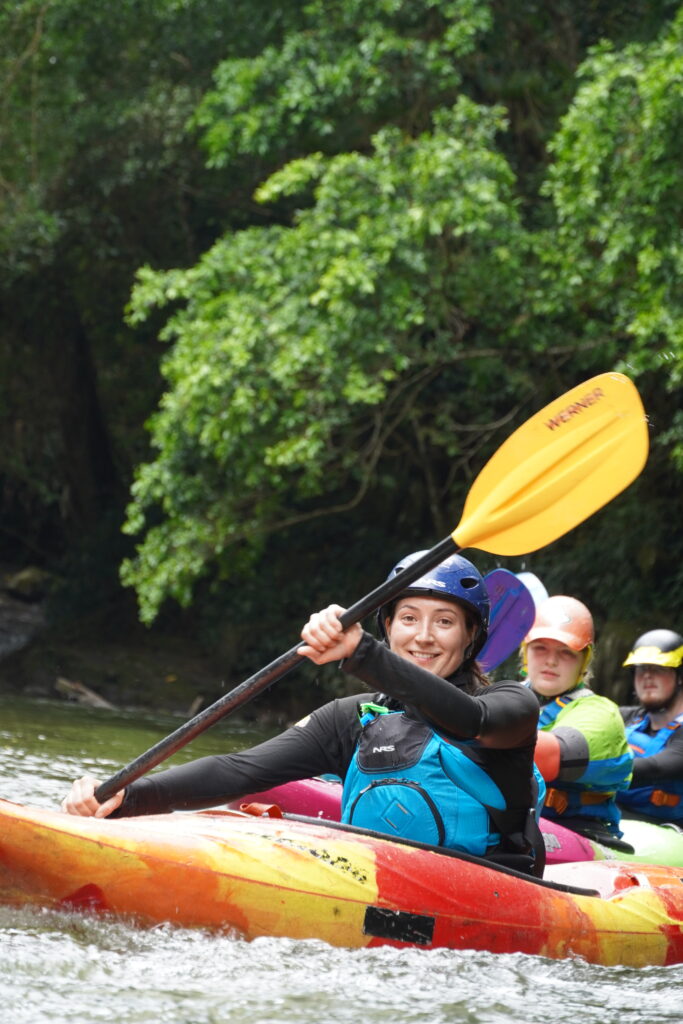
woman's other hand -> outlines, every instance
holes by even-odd
[[[95,791],[100,784],[98,780],[90,776],[84,776],[73,783],[70,792],[62,802],[61,807],[62,811],[69,814],[83,816],[93,816],[99,818],[107,817],[120,806],[124,798],[125,790],[121,790],[102,804],[98,802],[94,795]]]

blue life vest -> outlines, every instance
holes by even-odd
[[[442,736],[425,721],[409,717],[404,711],[391,711],[378,705],[361,705],[361,735],[346,775],[342,796],[342,822],[481,856],[501,843],[501,834],[523,832],[525,809],[508,812],[502,791],[480,764],[482,747],[475,741],[458,741]]]
[[[635,814],[641,814],[647,817],[673,822],[683,822],[683,779],[667,779],[661,783],[636,787],[620,793],[618,799],[620,804]],[[635,758],[650,757],[659,753],[666,745],[675,732],[683,723],[683,713],[652,734],[646,731],[650,722],[649,715],[625,727],[628,741]]]
[[[619,827],[621,816],[615,797],[616,790],[621,790],[630,774],[631,755],[629,754],[595,761],[590,759],[580,781],[553,780],[547,790],[543,816],[551,820],[563,821],[572,818],[594,819],[604,825],[616,837],[623,835]],[[539,730],[552,725],[566,706],[572,701],[596,696],[589,688],[582,686],[561,695],[542,707],[539,718]]]

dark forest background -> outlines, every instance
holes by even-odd
[[[39,600],[46,621],[30,642],[0,662],[0,685],[42,692],[60,676],[81,680],[113,701],[184,707],[196,697],[209,701],[293,644],[309,611],[333,600],[347,605],[377,585],[404,552],[431,546],[455,527],[474,476],[513,429],[550,399],[597,373],[617,369],[635,380],[650,419],[651,453],[642,477],[596,516],[544,550],[516,560],[471,552],[480,569],[533,570],[552,593],[571,593],[590,605],[598,628],[597,689],[626,700],[629,682],[619,667],[634,637],[645,628],[683,626],[683,407],[683,188],[683,7],[667,0],[488,0],[247,0],[124,0],[108,6],[77,0],[19,0],[0,9],[0,555],[7,594],[17,601]],[[283,682],[265,701],[289,712],[335,693],[335,676],[308,668]]]

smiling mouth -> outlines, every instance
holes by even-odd
[[[416,659],[426,661],[432,660],[438,656],[438,652],[429,652],[409,651],[410,655]]]

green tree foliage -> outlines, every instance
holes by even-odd
[[[109,521],[109,541],[118,530],[132,466],[147,452],[142,424],[160,391],[155,325],[134,336],[121,319],[135,269],[147,258],[159,266],[194,262],[224,224],[247,222],[256,178],[234,174],[230,189],[214,181],[186,124],[209,81],[218,58],[260,50],[299,18],[299,4],[259,2],[218,5],[208,0],[122,0],[114,4],[93,4],[78,0],[21,0],[0,7],[0,404],[3,410],[0,473],[4,516],[0,548],[10,557],[19,550],[45,561],[67,550]]]
[[[499,331],[517,310],[526,244],[511,194],[512,176],[506,162],[490,148],[501,116],[462,99],[453,111],[440,111],[432,131],[413,139],[392,128],[377,134],[372,155],[346,154],[327,159],[318,154],[287,165],[258,190],[265,202],[315,181],[313,205],[300,211],[292,227],[247,230],[222,238],[191,271],[141,272],[129,315],[135,320],[160,301],[184,300],[164,330],[164,337],[176,342],[163,367],[170,386],[153,421],[153,441],[160,454],[137,475],[128,528],[138,533],[142,525],[141,510],[162,504],[164,520],[149,530],[136,564],[128,564],[126,579],[137,584],[149,618],[166,592],[187,603],[196,573],[231,545],[360,501],[383,469],[390,479],[416,473],[434,502],[435,526],[443,525],[446,484],[435,472],[439,454],[444,463],[461,455],[456,419],[471,415],[485,433],[486,421],[467,397],[454,403],[462,359],[481,364],[499,355]],[[400,472],[390,469],[400,452]]]
[[[271,162],[274,157],[322,148],[336,152],[368,145],[370,137],[379,126],[391,122],[412,133],[426,127],[436,106],[453,99],[461,81],[460,59],[472,51],[477,40],[491,24],[490,4],[479,0],[357,0],[313,0],[305,6],[306,19],[300,31],[292,31],[254,57],[221,62],[214,76],[215,88],[208,92],[197,111],[196,123],[205,130],[204,140],[212,166],[228,166],[241,156],[259,155]]]
[[[544,301],[562,310],[581,310],[585,335],[595,338],[606,323],[618,344],[626,368],[639,375],[647,371],[659,372],[667,389],[678,394],[683,382],[683,301],[679,284],[683,270],[681,166],[683,154],[683,10],[655,43],[630,45],[618,51],[608,42],[597,48],[579,70],[579,90],[550,147],[554,158],[544,192],[552,198],[558,224],[544,251],[551,271],[544,280]],[[678,439],[675,454],[683,467],[683,450]]]
[[[138,590],[143,617],[150,622],[168,595],[187,605],[197,580],[208,573],[230,576],[259,556],[272,533],[365,503],[368,510],[410,506],[412,521],[440,535],[474,471],[514,424],[514,416],[593,372],[621,363],[633,376],[666,368],[669,386],[676,386],[667,354],[679,344],[666,328],[675,311],[678,212],[674,170],[678,163],[676,86],[680,57],[677,21],[654,41],[598,46],[579,71],[578,90],[549,146],[548,170],[532,218],[525,218],[519,179],[507,158],[505,112],[468,99],[462,84],[489,32],[497,33],[494,8],[483,3],[377,3],[308,6],[305,30],[289,34],[254,61],[225,61],[196,115],[213,166],[227,167],[247,154],[290,157],[255,193],[260,202],[293,213],[282,225],[226,234],[190,270],[140,271],[129,312],[131,323],[144,322],[152,310],[175,305],[161,336],[174,344],[162,367],[169,386],[150,427],[157,456],[137,472],[126,530],[144,535],[136,557],[125,562],[122,578]],[[651,352],[656,335],[662,359]]]
[[[554,590],[573,589],[602,616],[636,616],[644,591],[663,615],[683,594],[683,543],[676,530],[683,464],[681,399],[680,212],[681,23],[677,0],[634,0],[626,7],[603,0],[236,0],[161,0],[95,5],[84,0],[19,0],[0,8],[0,357],[2,554],[18,544],[47,561],[86,542],[102,553],[101,526],[107,525],[106,565],[122,557],[117,538],[127,489],[137,466],[128,513],[124,581],[136,589],[144,620],[151,623],[169,598],[213,612],[216,631],[257,620],[275,644],[317,600],[358,596],[357,579],[374,586],[394,557],[438,539],[454,526],[469,484],[488,456],[523,417],[575,382],[614,366],[636,377],[652,422],[653,453],[642,480],[600,515],[528,562]],[[92,593],[98,579],[78,565]]]
[[[683,14],[681,10],[655,41],[617,48],[606,42],[595,48],[578,72],[578,91],[549,147],[553,158],[543,191],[552,200],[555,222],[552,230],[538,238],[541,273],[534,303],[534,324],[545,323],[544,331],[533,332],[540,339],[562,329],[586,352],[599,351],[615,367],[637,379],[650,415],[652,450],[647,473],[624,502],[584,537],[575,564],[605,612],[638,615],[644,595],[672,625],[683,601],[682,543],[674,509],[680,504],[683,461],[683,332],[683,303],[681,298],[683,198],[680,182],[683,157]],[[611,586],[604,588],[605,549],[612,550]],[[569,538],[567,550],[577,542]]]

